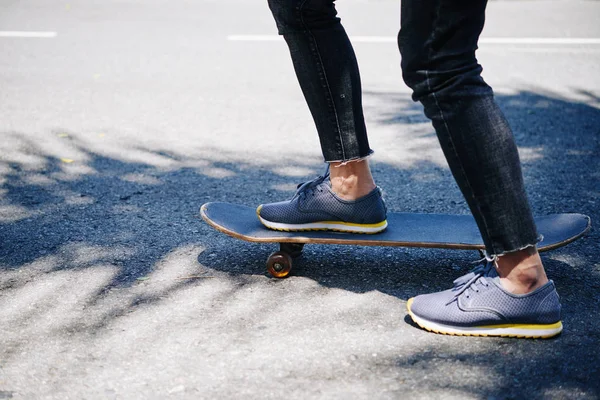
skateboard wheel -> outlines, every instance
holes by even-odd
[[[287,253],[281,251],[277,251],[270,255],[267,261],[267,269],[270,274],[274,277],[279,278],[284,278],[288,276],[292,268],[292,257]]]

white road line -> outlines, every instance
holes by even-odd
[[[528,44],[541,45],[581,45],[600,44],[600,38],[487,38],[484,37],[479,40],[480,44]],[[276,35],[229,35],[226,40],[233,41],[250,41],[259,42],[278,41],[282,39]],[[349,39],[356,43],[389,43],[396,42],[396,37],[386,36],[353,36]]]
[[[232,41],[278,41],[283,39],[279,36],[273,35],[229,35],[228,37],[227,35],[227,40]]]
[[[481,38],[479,42],[486,44],[538,44],[561,45],[579,45],[600,44],[600,38]]]
[[[53,38],[57,36],[57,32],[53,32],[47,31],[48,32],[36,31],[0,31],[0,37],[21,38]]]

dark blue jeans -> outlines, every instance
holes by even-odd
[[[431,119],[447,161],[478,225],[489,257],[535,245],[539,239],[524,187],[520,161],[511,129],[494,99],[492,90],[481,77],[482,69],[475,57],[478,39],[484,24],[486,0],[401,0],[401,28],[397,39],[402,58],[401,64],[404,81],[413,91],[413,100],[423,103],[426,116]],[[299,82],[317,127],[325,161],[347,161],[367,156],[372,152],[369,146],[362,108],[360,75],[354,51],[337,15],[334,0],[268,0],[280,33],[287,42]]]

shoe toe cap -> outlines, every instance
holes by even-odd
[[[289,209],[289,202],[280,202],[276,203],[261,204],[257,209],[257,215],[261,218],[270,221],[275,222],[279,222],[284,221],[286,214],[289,214],[288,207]]]
[[[410,305],[407,303],[410,312],[417,316],[431,321],[442,322],[449,322],[457,317],[455,314],[460,313],[458,309],[456,301],[452,301],[455,293],[450,290],[445,291],[420,295],[411,299]]]

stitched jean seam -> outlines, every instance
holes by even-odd
[[[304,20],[303,16],[302,11],[307,0],[304,0],[298,7],[299,17],[302,24],[308,37],[312,40],[315,50],[313,50],[313,54],[318,58],[318,66],[321,70],[327,91],[328,97],[328,102],[329,102],[335,117],[335,121],[337,133],[341,149],[343,159],[346,159],[346,154],[340,127],[339,119],[331,91],[327,76],[319,49],[316,39],[313,34],[308,27]]]
[[[429,93],[431,93],[434,100],[435,105],[439,111],[441,119],[443,123],[455,156],[463,178],[468,188],[469,194],[473,200],[473,203],[477,208],[481,222],[482,221],[488,241],[494,250],[493,253],[496,254],[487,223],[483,213],[481,210],[479,202],[475,195],[462,161],[458,153],[447,122],[442,109],[440,106],[435,92],[431,90],[431,86],[429,74],[429,61],[431,58],[431,46],[435,32],[433,29],[431,33],[432,36],[429,42],[429,46],[427,68],[425,71],[427,84]],[[437,2],[436,18],[439,18],[440,10],[440,1]],[[436,26],[435,22],[433,25]]]
[[[431,33],[431,39],[429,42],[429,46],[427,67],[425,71],[427,87],[428,87],[428,92],[432,95],[436,107],[439,111],[440,117],[443,123],[449,140],[451,145],[463,178],[463,180],[466,184],[470,195],[473,201],[472,203],[476,206],[485,231],[487,241],[489,242],[493,249],[493,253],[496,254],[495,246],[494,246],[485,216],[481,210],[479,202],[475,195],[462,161],[458,153],[447,122],[442,109],[439,104],[437,97],[434,91],[432,91],[429,73],[429,61],[431,58],[431,46],[435,32],[434,29]],[[439,18],[439,1],[436,16],[436,18]]]
[[[480,208],[479,203],[475,195],[466,173],[462,162],[460,157],[457,152],[449,127],[444,116],[443,111],[440,106],[436,95],[431,89],[429,76],[429,72],[427,69],[425,72],[426,76],[426,80],[428,87],[429,92],[431,93],[434,100],[436,106],[439,111],[441,120],[443,121],[445,128],[455,156],[458,161],[461,173],[468,187],[469,193],[473,201],[476,206],[484,226],[485,231],[487,236],[487,239],[491,241],[491,236],[488,227],[487,223]]]

